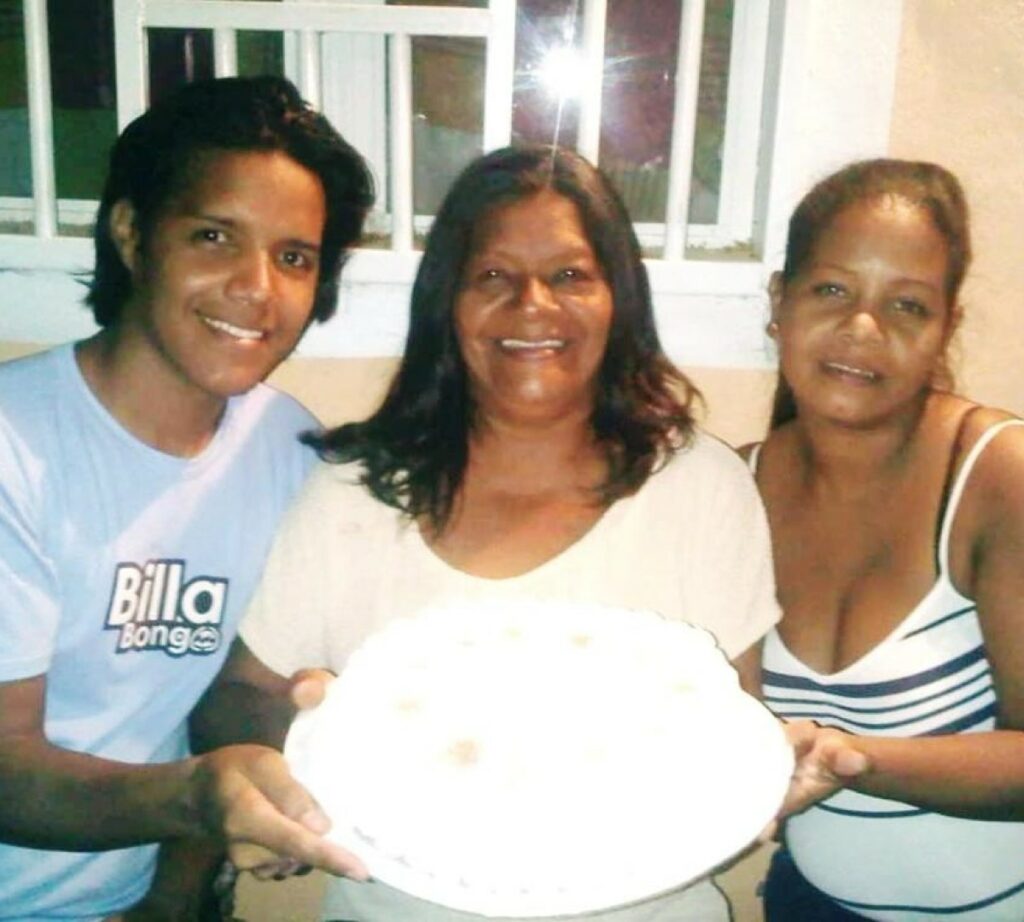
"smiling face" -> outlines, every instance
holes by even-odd
[[[112,232],[124,262],[132,273],[134,290],[117,329],[119,350],[131,353],[134,365],[144,367],[150,383],[169,399],[175,396],[216,403],[248,390],[268,375],[293,349],[310,319],[318,277],[318,257],[326,211],[320,180],[282,152],[261,152],[216,152],[203,158],[199,178],[161,211],[144,247],[140,242],[130,205],[119,203],[112,213]]]
[[[954,311],[946,293],[948,246],[925,210],[899,198],[887,197],[854,204],[838,214],[821,234],[808,262],[785,284],[777,275],[772,282],[773,317],[778,325],[779,365],[795,396],[801,416],[818,415],[851,425],[864,424],[913,408],[930,387],[943,359],[947,341],[954,327]]]
[[[613,313],[613,297],[603,271],[582,226],[576,206],[566,197],[546,190],[493,209],[483,221],[463,275],[455,306],[456,330],[478,412],[487,417],[527,421],[546,421],[573,416],[589,418],[593,405],[596,379],[605,351]]]

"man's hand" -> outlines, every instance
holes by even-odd
[[[240,805],[242,810],[256,810],[245,818],[250,823],[259,823],[264,830],[268,823],[278,825],[274,840],[282,847],[274,846],[263,833],[258,837],[246,828],[224,829],[230,859],[237,869],[251,871],[258,879],[281,879],[306,872],[314,867],[356,879],[366,879],[366,869],[355,856],[319,838],[329,827],[329,821],[311,796],[292,777],[283,759],[274,751],[262,751],[259,764],[253,763],[254,771],[259,771],[259,778],[246,779],[238,794],[248,798],[248,806]],[[290,680],[289,699],[297,710],[310,710],[321,703],[334,674],[323,669],[305,669],[295,673]],[[300,828],[284,828],[274,821],[283,818],[293,820]],[[256,782],[256,789],[246,792],[245,784],[252,779]],[[316,836],[315,841],[308,836],[310,832]]]
[[[282,755],[269,747],[246,744],[221,748],[199,758],[196,770],[196,781],[200,795],[199,805],[203,822],[211,835],[222,835],[226,842],[229,858],[239,870],[251,870],[262,876],[274,876],[282,871],[267,869],[277,866],[295,868],[306,865],[361,881],[369,876],[363,864],[356,856],[323,838],[331,823],[311,796],[292,776]]]

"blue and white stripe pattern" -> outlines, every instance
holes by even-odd
[[[787,822],[786,841],[802,873],[817,887],[847,908],[866,917],[891,922],[955,919],[959,922],[1020,922],[1024,919],[1024,823],[970,821],[933,813],[904,803],[843,791]],[[781,717],[809,719],[856,734],[904,737],[987,731],[995,727],[997,700],[975,605],[956,590],[946,572],[950,526],[973,464],[990,439],[1007,426],[1023,424],[1016,420],[996,424],[975,444],[958,473],[942,523],[938,549],[939,577],[927,595],[894,631],[864,657],[833,675],[815,673],[792,655],[774,630],[765,641],[763,682],[766,703]]]

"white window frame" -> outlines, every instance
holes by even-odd
[[[902,12],[902,0],[753,0],[749,15],[736,16],[733,38],[733,59],[758,38],[767,23],[776,53],[748,68],[731,67],[728,117],[741,119],[744,106],[761,110],[759,91],[776,103],[763,112],[755,162],[762,168],[737,167],[737,152],[751,141],[733,130],[724,154],[726,170],[745,169],[740,182],[724,183],[719,222],[709,238],[712,243],[752,233],[761,258],[750,260],[663,258],[647,260],[662,338],[670,355],[682,364],[748,368],[769,366],[773,358],[763,335],[765,287],[769,273],[780,262],[786,218],[794,202],[812,181],[849,159],[886,153]],[[72,274],[91,268],[91,241],[49,235],[38,237],[0,236],[0,340],[59,341],[87,333],[92,325],[81,304],[81,286]],[[312,329],[301,345],[303,355],[374,356],[398,354],[404,340],[408,295],[419,257],[407,246],[412,227],[395,234],[401,241],[394,251],[360,250],[345,269],[339,315],[329,323]],[[174,0],[168,26],[183,22],[189,7],[202,7],[204,17],[218,7],[224,29],[214,35],[218,73],[232,73],[233,52],[227,25],[238,26],[241,8],[252,6],[237,0]],[[33,118],[47,114],[49,73],[40,54],[30,62]],[[276,7],[304,25],[326,5],[298,0],[281,4],[260,4],[264,13]],[[26,26],[45,34],[44,0],[25,0]],[[593,98],[581,112],[581,148],[593,142]],[[585,43],[603,49],[603,31],[584,20]],[[434,8],[423,16],[445,18],[444,34],[452,34],[452,9]],[[495,104],[488,101],[489,146],[501,141],[493,126]],[[121,123],[141,108],[143,97],[125,102]],[[495,82],[506,99],[511,97],[511,60],[506,58],[507,83]],[[662,226],[639,225],[640,237],[656,241]],[[88,203],[60,203],[61,212],[89,208]],[[690,226],[691,243],[702,243],[703,228]],[[307,73],[316,42],[304,45]],[[300,66],[298,83],[311,95]],[[702,3],[687,0],[692,14]],[[388,7],[388,11],[410,12],[408,7]],[[360,0],[336,5],[358,8]],[[359,15],[372,16],[372,4]]]

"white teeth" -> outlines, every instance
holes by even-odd
[[[878,376],[875,372],[836,362],[828,362],[828,367],[840,372],[868,380],[875,380]]]
[[[215,318],[200,315],[202,320],[208,325],[237,339],[251,341],[261,339],[264,334],[260,331],[236,326],[226,321]]]
[[[499,340],[499,344],[503,349],[512,350],[555,349],[560,349],[565,347],[567,341],[560,339],[526,340],[509,338]]]

